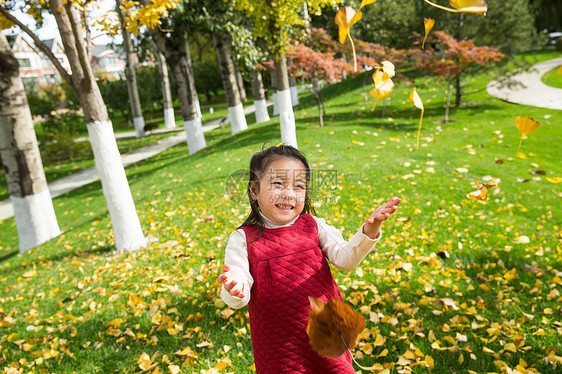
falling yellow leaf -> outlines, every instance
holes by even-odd
[[[368,5],[373,3],[377,0],[363,0],[360,6],[359,10],[366,5]]]
[[[519,145],[517,152],[518,153],[521,146],[522,141],[524,137],[536,130],[540,125],[541,124],[533,119],[534,118],[528,117],[522,117],[517,116],[515,120],[515,123],[521,134],[521,137]]]
[[[562,74],[562,65],[558,68],[557,73],[558,74]]]
[[[417,149],[419,149],[419,142],[421,130],[422,123],[423,119],[424,109],[423,103],[418,93],[417,92],[415,86],[410,94],[409,99],[412,103],[413,103],[415,107],[421,110],[421,114],[420,119],[417,135]]]
[[[486,15],[487,9],[487,3],[483,0],[450,0],[450,5],[454,8],[449,8],[433,3],[428,0],[423,0],[428,4],[440,9],[450,12],[457,13],[468,13],[482,15],[482,16]]]
[[[375,88],[370,91],[370,94],[378,101],[382,100],[388,96],[389,96],[394,86],[394,84],[390,78],[386,79],[383,79],[385,72],[378,70],[373,75],[373,80],[375,84]]]
[[[424,49],[424,45],[429,33],[433,27],[436,21],[430,18],[424,18],[425,36],[422,43],[422,49]]]
[[[383,73],[382,80],[386,80],[395,76],[395,67],[393,63],[389,61],[383,61],[381,64]]]
[[[556,177],[552,178],[546,177],[546,180],[550,182],[550,183],[554,183],[556,184],[562,182],[562,177]]]
[[[356,12],[352,7],[347,6],[339,9],[335,17],[335,22],[339,29],[339,40],[340,44],[344,44],[346,37],[349,37],[350,43],[351,43],[354,61],[354,71],[357,71],[357,65],[355,49],[353,41],[350,34],[350,29],[356,22],[360,20],[362,16],[362,12]]]

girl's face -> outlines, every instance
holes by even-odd
[[[271,162],[263,174],[260,179],[259,186],[252,182],[250,188],[253,198],[257,200],[262,213],[276,224],[283,225],[291,222],[301,214],[304,208],[307,186],[305,165],[301,161],[291,158],[282,157]]]

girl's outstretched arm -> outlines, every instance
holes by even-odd
[[[397,197],[392,197],[388,202],[381,206],[375,209],[375,210],[367,219],[363,227],[363,233],[369,237],[373,239],[378,237],[383,221],[385,220],[397,210],[397,207],[401,200],[401,199]]]

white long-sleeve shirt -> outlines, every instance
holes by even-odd
[[[318,236],[320,248],[331,263],[338,268],[345,270],[351,270],[358,266],[367,254],[373,249],[380,238],[383,232],[380,232],[377,238],[372,239],[363,233],[363,225],[349,242],[345,241],[340,231],[336,228],[326,223],[325,219],[313,216],[318,228]],[[221,293],[221,297],[226,304],[235,309],[239,309],[247,305],[250,299],[250,291],[254,281],[249,268],[249,264],[246,237],[243,229],[237,229],[230,235],[225,252],[225,264],[228,264],[240,274],[242,279],[244,297],[240,298],[232,295],[222,286]],[[266,217],[262,215],[266,228],[278,228],[293,225],[296,219],[285,225],[277,225]]]

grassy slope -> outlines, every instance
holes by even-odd
[[[553,87],[562,88],[562,74],[558,73],[560,67],[556,67],[558,68],[555,68],[543,75],[542,79],[543,83]]]
[[[462,108],[451,112],[452,123],[441,124],[444,99],[429,80],[418,78],[415,83],[426,108],[420,151],[414,148],[419,112],[407,100],[413,81],[398,76],[395,90],[387,102],[386,117],[380,118],[381,105],[371,112],[372,103],[363,102],[360,77],[327,88],[327,127],[317,128],[316,108],[309,95],[303,95],[296,115],[299,146],[316,169],[318,214],[350,236],[374,207],[395,195],[403,198],[398,214],[384,226],[384,235],[377,252],[364,260],[360,271],[335,273],[346,299],[365,314],[368,329],[355,353],[362,365],[381,365],[398,370],[397,361],[409,348],[419,350],[413,372],[426,372],[427,354],[435,360],[434,373],[501,371],[501,360],[512,369],[523,359],[543,374],[556,370],[544,360],[552,346],[561,356],[560,327],[561,255],[561,186],[548,183],[543,176],[528,173],[537,166],[549,176],[560,176],[561,112],[508,104],[489,97],[483,91],[466,97]],[[145,232],[158,239],[147,249],[119,256],[112,254],[113,239],[107,212],[98,182],[53,201],[64,234],[27,254],[13,256],[17,243],[14,220],[0,222],[0,275],[1,327],[0,349],[7,360],[1,366],[23,359],[27,366],[41,355],[44,361],[32,367],[48,367],[57,372],[138,372],[140,355],[145,351],[164,372],[169,363],[182,366],[185,373],[231,364],[226,370],[249,374],[252,362],[246,309],[234,313],[219,302],[216,282],[228,234],[241,223],[247,212],[247,205],[224,195],[231,172],[246,167],[250,156],[266,142],[280,142],[276,119],[230,138],[228,128],[207,133],[208,148],[190,157],[183,144],[126,170]],[[488,175],[502,179],[497,193],[485,204],[469,201],[465,195],[475,189],[474,180]],[[532,116],[542,125],[522,143],[523,158],[514,156],[520,135],[512,122],[517,115]],[[433,304],[442,297],[455,300],[454,307]],[[483,87],[485,76],[469,81],[471,87]],[[436,257],[435,252],[446,249],[452,256],[446,260]],[[372,346],[379,334],[387,340],[383,346]],[[538,274],[524,270],[527,264],[543,269]],[[516,244],[519,236],[528,236],[529,244]]]

